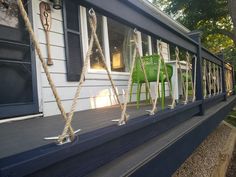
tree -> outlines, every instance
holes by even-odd
[[[191,30],[199,29],[199,30],[203,31],[203,44],[213,52],[217,53],[223,50],[227,52],[227,56],[231,58],[235,58],[236,34],[236,0],[153,0],[153,3],[159,5],[164,8],[164,11],[171,15],[178,21]]]

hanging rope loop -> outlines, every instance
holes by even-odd
[[[177,62],[177,75],[179,70],[180,73],[181,83],[183,91],[183,95],[184,95],[186,101],[186,89],[185,84],[183,78],[183,74],[181,65],[180,60],[179,53],[180,55],[179,49],[177,46],[175,49],[176,60]]]
[[[46,77],[51,88],[56,101],[58,107],[61,113],[64,120],[66,121],[67,119],[67,115],[65,110],[63,106],[59,95],[56,89],[56,87],[53,81],[49,71],[46,63],[43,57],[40,47],[39,43],[36,36],[34,32],[31,24],[27,14],[25,10],[24,6],[21,0],[17,0],[17,5],[18,3],[19,10],[25,23],[26,28],[28,31],[31,38],[32,42],[35,47],[36,52],[38,55],[41,63],[46,75]],[[70,126],[68,128],[69,130],[69,134],[72,138],[74,135],[74,131],[72,127]]]

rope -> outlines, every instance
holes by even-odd
[[[219,70],[220,75],[219,75],[220,89],[220,93],[224,92],[223,91],[223,87],[222,83],[223,85],[222,81],[223,83],[222,78],[222,67],[219,68],[220,72]]]
[[[193,96],[192,101],[193,103],[196,99],[196,79],[197,65],[197,57],[194,55],[193,59],[194,57],[194,78],[193,91]]]
[[[137,53],[136,48],[134,48],[134,50],[132,58],[132,62],[130,74],[128,82],[128,86],[126,94],[125,92],[124,106],[123,110],[121,114],[121,118],[119,120],[118,125],[122,125],[126,123],[127,121],[127,117],[126,119],[125,115],[127,108],[128,99],[131,88],[132,80],[132,76],[135,64]],[[135,42],[137,41],[136,36],[137,38],[137,34],[136,30],[134,30],[135,34],[133,36]]]
[[[151,95],[151,91],[148,81],[146,73],[144,64],[141,58],[141,55],[139,49],[137,40],[137,36],[138,34],[136,29],[134,29],[134,33],[135,33],[134,37],[135,49],[133,55],[133,60],[130,73],[131,73],[129,78],[128,85],[128,89],[126,93],[125,98],[124,108],[121,114],[121,117],[118,124],[121,125],[126,123],[127,122],[127,118],[125,118],[125,115],[127,107],[128,97],[130,92],[132,81],[132,75],[134,67],[137,54],[138,54],[138,59],[139,59],[141,64],[141,68],[144,74],[144,78],[146,83],[146,86],[148,90],[150,96],[151,102],[152,100],[152,105],[154,105],[154,102]]]
[[[213,90],[215,96],[216,94],[216,66],[213,62]]]
[[[124,107],[121,103],[115,87],[115,85],[110,73],[110,72],[106,63],[106,60],[101,47],[98,37],[96,33],[96,30],[93,25],[92,26],[90,21],[90,26],[92,30],[93,35],[95,40],[95,43],[97,47],[102,60],[104,66],[107,73],[109,79],[111,83],[113,91],[115,95],[117,101],[122,111],[123,111]],[[125,112],[125,119],[128,119],[129,115]]]
[[[211,62],[208,62],[208,67],[209,71],[208,71],[209,85],[209,96],[213,95],[212,94],[212,89],[211,91],[212,87],[212,80],[211,75],[212,77],[211,70]]]
[[[186,59],[187,63],[186,74],[185,78],[186,76],[186,82],[185,87],[186,85],[185,90],[185,99],[184,104],[187,104],[188,102],[188,86],[189,88],[188,83],[189,72],[190,62],[190,56],[188,52],[186,52]],[[191,82],[192,84],[192,79]],[[191,78],[191,75],[190,76]]]
[[[135,45],[138,56],[138,60],[139,59],[141,64],[141,68],[144,74],[144,78],[146,83],[146,86],[148,90],[152,104],[153,106],[154,104],[154,102],[151,95],[151,91],[147,77],[146,72],[146,70],[142,59],[141,58],[140,50],[139,49],[137,40],[135,40]],[[135,31],[137,35],[137,31],[135,29]]]
[[[157,101],[159,97],[159,93],[158,95],[159,91],[159,87],[160,73],[161,64],[161,60],[158,60],[158,66],[157,73],[157,77],[156,86],[157,84],[156,91],[156,95],[154,103],[152,109],[149,114],[152,115],[154,115],[156,110],[157,110]],[[158,46],[159,48],[158,50],[159,52],[162,51],[162,46],[160,42]]]
[[[217,74],[217,94],[221,93],[220,92],[220,87],[219,74],[219,66],[217,64],[217,72],[216,70]]]
[[[18,6],[19,6],[19,10],[22,16],[25,23],[27,29],[31,37],[31,39],[35,47],[35,49],[39,57],[39,59],[45,72],[46,76],[47,79],[52,90],[54,96],[56,100],[57,105],[65,121],[67,120],[67,115],[63,106],[60,98],[56,89],[56,87],[52,79],[49,71],[47,65],[44,60],[42,54],[39,44],[39,43],[32,28],[32,27],[27,14],[25,10],[21,0],[17,0]],[[74,139],[74,131],[71,126],[68,127],[69,131],[69,134],[71,139]]]
[[[160,47],[160,56],[161,60],[164,65],[164,67],[165,73],[167,78],[168,86],[170,89],[170,94],[172,98],[172,104],[170,106],[171,109],[174,109],[175,105],[175,97],[176,93],[175,92],[175,88],[172,95],[172,92],[173,88],[172,87],[170,83],[170,82],[167,69],[166,64],[164,60],[162,47]]]
[[[203,75],[204,89],[204,100],[206,97],[207,93],[207,89],[206,84],[207,86],[206,79],[206,61],[204,58],[203,65]]]
[[[179,55],[179,51],[178,47],[176,47],[175,52],[177,64],[177,71],[181,72],[180,73],[181,80],[181,84],[183,89],[183,95],[185,95],[186,96],[185,92],[186,94],[185,85],[183,79],[183,75],[181,66],[180,61]]]
[[[62,142],[65,137],[67,136],[69,127],[71,126],[71,124],[76,107],[77,106],[78,98],[80,94],[82,86],[85,80],[85,75],[87,71],[88,67],[88,65],[89,61],[93,46],[94,42],[94,37],[95,37],[92,33],[91,35],[89,45],[89,46],[84,63],[84,66],[83,66],[81,75],[79,83],[73,100],[70,112],[63,131],[61,135],[59,137],[59,142]],[[91,9],[89,12],[89,20],[90,26],[92,26],[95,31],[97,27],[97,21],[95,12]]]

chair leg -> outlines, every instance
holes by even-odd
[[[161,83],[162,87],[162,91],[161,89],[162,95],[162,106],[161,106],[163,111],[164,107],[165,107],[165,83],[163,79]]]
[[[160,88],[158,85],[158,97],[159,103],[161,101],[161,97]],[[158,84],[159,84],[159,83],[158,82]]]
[[[137,109],[139,109],[140,97],[142,84],[138,83],[137,88],[137,95],[136,93],[137,100],[137,106],[136,104]]]
[[[149,96],[147,84],[145,82],[145,88],[146,86],[145,90],[146,100],[146,104],[148,101]]]
[[[147,85],[145,83],[146,87],[146,103],[151,103],[151,98],[150,100],[151,97],[149,93]],[[149,85],[149,89],[150,87],[150,82],[148,83]]]
[[[132,81],[130,92],[130,97],[129,102],[133,101],[132,100],[132,96],[133,92],[132,94],[133,89],[133,85],[134,83]]]

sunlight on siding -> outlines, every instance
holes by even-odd
[[[115,96],[111,88],[109,89],[105,89],[100,91],[96,96],[90,97],[90,101],[91,107],[92,109],[97,108],[99,108],[109,106],[116,104],[117,104],[117,102],[115,98]]]

